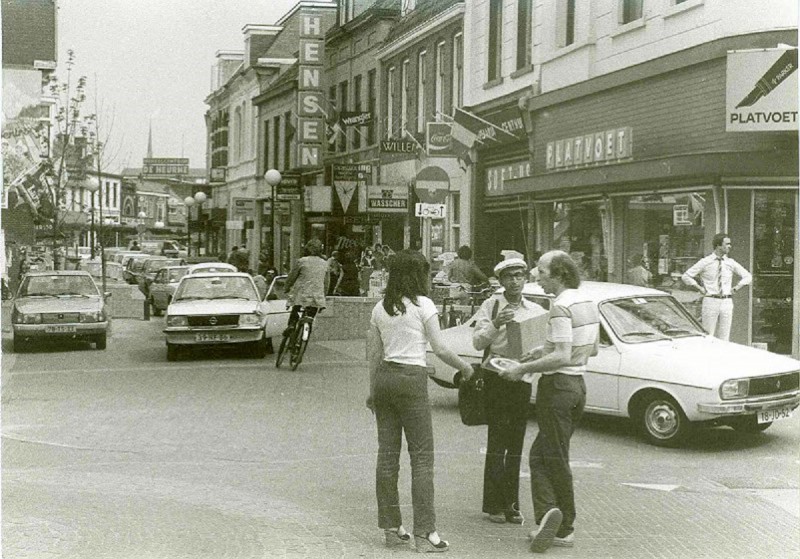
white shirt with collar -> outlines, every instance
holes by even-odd
[[[685,284],[696,288],[700,285],[695,278],[699,278],[707,295],[715,296],[730,296],[733,291],[733,278],[734,274],[741,278],[736,289],[752,283],[752,275],[742,266],[726,255],[721,256],[721,266],[720,259],[715,253],[711,254],[701,259],[686,271],[682,276],[682,280]],[[718,273],[721,273],[721,282],[718,281]],[[718,288],[721,283],[721,292]]]
[[[502,293],[493,296],[484,301],[475,316],[476,322],[472,336],[473,347],[481,351],[491,346],[491,354],[508,357],[508,343],[506,325],[496,328],[493,323],[492,314],[496,316],[511,304]],[[515,311],[515,318],[523,318],[525,314],[541,309],[539,305],[531,302],[522,297],[520,303]],[[495,302],[498,303],[497,312],[493,313]]]

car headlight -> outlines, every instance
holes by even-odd
[[[731,379],[722,383],[720,387],[720,393],[721,399],[725,400],[748,397],[749,389],[749,379]]]
[[[188,326],[188,318],[185,316],[177,315],[167,316],[166,322],[167,326],[174,327],[183,327]]]
[[[243,326],[247,326],[258,325],[261,323],[261,316],[257,314],[240,314],[239,324]]]
[[[15,310],[12,316],[12,323],[19,324],[42,324],[42,318],[41,314],[37,313],[23,313]]]
[[[101,322],[105,320],[105,315],[103,311],[95,311],[91,312],[80,312],[80,323],[88,323]]]

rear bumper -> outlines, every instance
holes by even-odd
[[[791,392],[763,397],[725,402],[705,403],[698,403],[697,408],[699,412],[719,416],[727,416],[752,414],[761,411],[784,407],[788,405],[794,408],[800,405],[800,390],[796,390]]]

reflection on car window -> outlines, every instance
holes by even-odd
[[[187,267],[182,269],[174,269],[169,271],[169,282],[176,282],[180,280],[188,271]]]
[[[600,305],[600,311],[614,332],[624,343],[642,343],[666,339],[703,335],[702,331],[688,314],[673,297],[666,296],[646,296],[629,298],[605,302]]]
[[[47,276],[28,276],[21,287],[20,294],[21,297],[45,296],[64,296],[68,295],[85,296],[99,296],[99,291],[90,277],[78,275],[49,275]]]
[[[174,301],[190,299],[243,299],[255,301],[259,300],[257,292],[250,278],[237,276],[217,276],[213,277],[185,277],[174,296]]]

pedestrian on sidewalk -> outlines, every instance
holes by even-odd
[[[467,379],[473,374],[472,366],[446,347],[440,333],[437,308],[428,296],[430,266],[421,254],[406,250],[399,252],[393,257],[384,298],[373,308],[367,344],[370,385],[367,405],[375,414],[378,431],[378,452],[376,470],[376,487],[379,527],[383,529],[387,546],[406,544],[412,540],[402,524],[397,483],[403,432],[405,434],[411,465],[411,486],[414,521],[413,531],[417,552],[440,552],[449,549],[448,542],[440,538],[436,528],[434,505],[434,446],[431,411],[428,395],[428,372],[426,366],[426,348],[429,342],[437,356],[447,364],[461,371],[462,378]]]
[[[505,380],[490,371],[485,371],[486,404],[488,422],[482,509],[491,522],[521,524],[525,521],[519,507],[519,478],[521,458],[527,423],[527,413],[532,387],[530,383]],[[494,268],[494,273],[504,289],[504,293],[497,294],[484,301],[476,315],[476,322],[471,341],[475,349],[481,351],[489,348],[491,355],[510,357],[506,326],[513,318],[524,316],[527,308],[532,310],[536,305],[524,299],[522,293],[528,270],[526,262],[518,257],[500,261]]]
[[[529,459],[534,516],[537,526],[530,534],[532,552],[545,552],[551,545],[571,547],[574,541],[574,523],[576,514],[572,473],[569,462],[570,439],[583,413],[586,400],[586,388],[583,376],[588,358],[598,353],[599,317],[595,303],[583,297],[579,290],[580,274],[578,267],[568,254],[562,251],[551,251],[544,254],[539,261],[539,283],[546,293],[556,295],[549,313],[545,345],[522,363],[499,373],[501,377],[511,381],[522,381],[532,373],[543,373],[538,381],[536,406],[539,431],[530,450]]]
[[[731,240],[727,233],[719,233],[714,236],[712,242],[713,252],[700,260],[686,271],[681,278],[684,283],[696,289],[703,295],[702,308],[702,324],[705,330],[710,334],[725,341],[729,341],[733,311],[733,302],[732,297],[738,290],[752,282],[752,275],[746,269],[731,258],[727,256],[731,249]],[[734,287],[732,283],[734,274],[740,277],[740,281]],[[697,282],[696,278],[701,279],[702,285]]]

